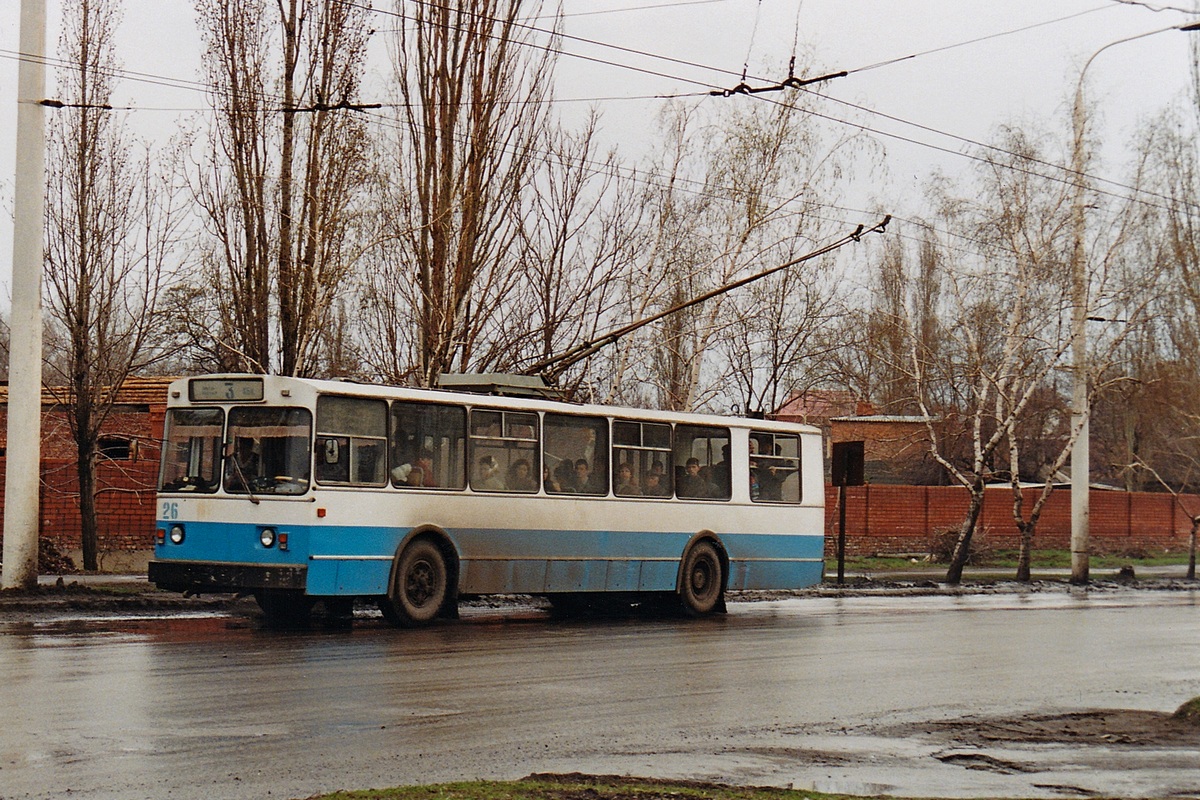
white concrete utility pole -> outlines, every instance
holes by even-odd
[[[1071,584],[1085,584],[1089,582],[1090,449],[1089,438],[1090,400],[1087,337],[1089,279],[1085,254],[1085,133],[1084,82],[1088,68],[1099,55],[1110,47],[1172,30],[1191,32],[1200,31],[1200,23],[1189,23],[1146,32],[1111,42],[1098,49],[1088,58],[1080,72],[1075,92],[1072,113],[1073,142],[1072,153],[1072,166],[1075,189],[1072,211],[1073,244],[1071,257],[1072,299],[1072,354],[1073,384],[1071,410],[1072,414],[1072,430],[1078,431],[1071,457]]]
[[[36,584],[39,528],[42,351],[41,283],[43,267],[43,241],[45,172],[44,107],[40,103],[45,97],[45,0],[22,0],[20,16],[20,57],[18,76],[16,161],[14,195],[13,292],[10,325],[10,349],[3,554],[0,588],[30,588]]]

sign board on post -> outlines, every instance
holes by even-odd
[[[837,584],[844,584],[844,572],[846,528],[846,496],[845,487],[863,485],[865,481],[864,470],[864,441],[849,441],[833,443],[831,461],[831,483],[838,488],[839,528],[837,554],[838,565]]]
[[[832,444],[831,475],[831,483],[835,486],[858,486],[864,484],[864,441],[848,441],[846,442],[836,442]]]

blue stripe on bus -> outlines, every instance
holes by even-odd
[[[693,534],[684,532],[653,532],[484,529],[453,529],[448,532],[461,557],[460,591],[468,594],[588,591],[674,591],[681,554]],[[287,564],[308,566],[307,591],[313,595],[377,595],[386,593],[393,554],[411,528],[366,526],[277,526],[278,532],[288,534],[289,549],[264,548],[258,540],[262,526],[236,523],[188,522],[183,545],[158,545],[155,558],[252,564]],[[719,535],[730,559],[729,589],[776,589],[799,588],[821,582],[824,541],[822,535],[758,534],[723,533]]]

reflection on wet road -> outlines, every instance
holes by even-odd
[[[563,621],[521,610],[465,612],[463,620],[424,631],[395,631],[372,619],[358,620],[352,630],[270,631],[244,619],[220,617],[0,624],[0,797],[232,798],[297,797],[337,789],[481,778],[516,778],[535,771],[585,771],[909,794],[1036,794],[1037,779],[980,773],[934,759],[919,743],[892,742],[889,750],[868,735],[877,726],[964,716],[1103,708],[1170,710],[1200,693],[1200,593],[1131,593],[810,599],[731,604],[730,615],[704,620]],[[1172,777],[1200,793],[1199,763],[1195,774]]]

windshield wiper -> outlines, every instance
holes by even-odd
[[[260,500],[254,495],[249,482],[246,478],[244,474],[232,442],[230,443],[227,458],[231,460],[238,478],[245,489],[248,499],[255,505],[260,504]]]

